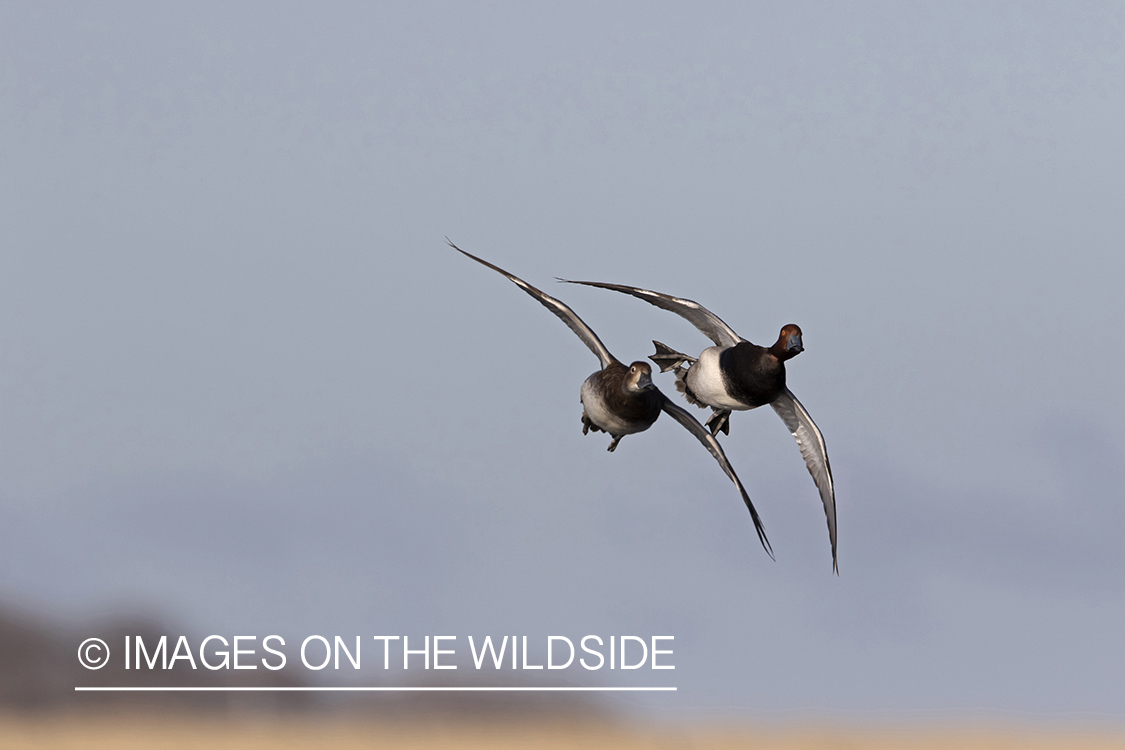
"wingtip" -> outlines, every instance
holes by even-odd
[[[555,277],[558,282],[563,283],[578,285],[590,285],[592,282],[588,282],[579,280],[574,280],[561,277]]]
[[[452,240],[447,236],[444,242],[462,255],[465,255],[476,261],[481,260],[476,255],[466,252],[462,250],[456,245],[454,245]]]
[[[755,528],[763,548],[772,561],[776,562],[776,558],[771,546],[764,532],[764,527],[756,514],[753,514],[753,520],[755,524]]]

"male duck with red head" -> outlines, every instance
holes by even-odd
[[[680,353],[657,341],[653,342],[658,351],[649,358],[661,366],[662,373],[673,369],[676,375],[676,386],[691,403],[701,407],[710,406],[714,412],[707,422],[713,435],[721,431],[729,435],[729,417],[732,410],[750,410],[768,403],[781,418],[795,438],[822,500],[827,521],[833,558],[833,569],[837,571],[836,516],[833,479],[823,435],[803,406],[786,386],[785,362],[803,351],[802,332],[798,325],[789,324],[783,327],[776,342],[768,348],[754,344],[742,338],[716,315],[694,301],[635,287],[597,282],[567,281],[572,283],[603,288],[631,295],[683,317],[715,343],[696,358]]]

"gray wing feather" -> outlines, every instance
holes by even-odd
[[[635,287],[606,283],[558,279],[566,283],[580,284],[612,290],[637,297],[653,305],[675,313],[683,317],[719,346],[733,346],[743,339],[716,315],[694,301]]]
[[[447,243],[454,249],[466,256],[496,271],[506,277],[542,304],[562,320],[590,349],[599,358],[602,369],[619,361],[608,350],[593,331],[569,306],[504,270],[488,262],[457,247],[447,237]]]
[[[824,439],[822,434],[804,407],[787,388],[771,404],[795,438],[808,469],[820,493],[826,516],[833,558],[833,568],[838,574],[837,561],[837,529],[833,479]]]
[[[762,522],[753,504],[720,445],[711,433],[705,428],[688,412],[664,397],[662,405],[662,410],[675,419],[697,438],[714,457],[727,475],[734,483],[739,491],[750,513],[761,543],[771,558],[774,558],[771,547],[765,534]]]

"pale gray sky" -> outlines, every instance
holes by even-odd
[[[71,618],[142,606],[202,632],[657,633],[676,635],[679,693],[636,704],[677,711],[1052,711],[1124,716],[1125,566],[1118,553],[1125,509],[1116,470],[1125,454],[1121,286],[1125,270],[1125,9],[1109,3],[715,5],[689,11],[680,5],[307,7],[267,4],[170,6],[6,4],[0,16],[0,599]],[[837,478],[841,577],[832,576],[823,513],[794,443],[772,411],[736,414],[724,446],[760,511],[779,560],[764,556],[737,493],[689,434],[666,422],[606,453],[606,436],[581,436],[577,387],[598,363],[573,334],[507,281],[446,248],[444,236],[567,301],[623,360],[649,355],[652,337],[691,353],[707,342],[684,321],[619,294],[554,285],[554,276],[631,283],[699,300],[754,342],[771,341],[784,322],[802,325],[807,351],[789,365],[790,385],[824,430]]]

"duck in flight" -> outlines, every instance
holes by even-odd
[[[664,411],[695,436],[712,455],[737,488],[749,511],[762,546],[773,559],[773,554],[758,513],[716,438],[687,411],[669,400],[652,382],[650,365],[642,360],[626,366],[612,355],[589,326],[585,324],[569,306],[504,270],[459,248],[447,239],[451,247],[471,259],[505,276],[561,319],[599,359],[602,366],[583,382],[580,393],[580,401],[583,406],[582,422],[584,435],[591,430],[605,432],[613,438],[607,450],[614,451],[623,436],[646,431]]]
[[[607,289],[631,295],[683,317],[715,343],[696,358],[680,353],[657,341],[653,342],[657,350],[650,358],[661,367],[661,372],[675,371],[677,389],[692,403],[701,407],[710,406],[714,412],[707,422],[713,435],[721,431],[729,435],[729,417],[732,410],[750,410],[768,403],[781,418],[796,440],[807,467],[819,491],[826,515],[833,560],[833,569],[838,572],[836,514],[833,479],[823,436],[807,411],[786,386],[785,362],[803,351],[801,328],[794,324],[785,325],[781,330],[777,341],[769,348],[756,345],[742,338],[716,315],[694,301],[635,287],[599,282],[559,280]]]

